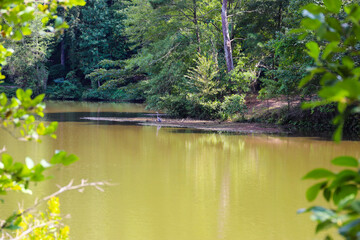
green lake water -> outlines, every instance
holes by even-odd
[[[296,215],[297,210],[311,205],[305,200],[305,191],[313,182],[300,180],[305,173],[314,168],[320,167],[331,168],[330,161],[333,157],[340,155],[352,155],[360,158],[360,143],[355,141],[344,141],[339,144],[317,138],[289,137],[280,136],[223,134],[172,128],[161,128],[121,123],[82,120],[81,117],[133,117],[148,114],[142,105],[111,103],[98,103],[48,102],[47,107],[46,121],[59,121],[58,140],[44,139],[43,143],[19,143],[4,131],[0,131],[0,149],[5,144],[8,151],[16,160],[23,160],[27,155],[36,161],[50,158],[56,149],[62,149],[79,156],[80,160],[71,166],[53,169],[51,173],[55,178],[33,187],[35,196],[25,196],[20,193],[13,193],[4,197],[5,201],[0,210],[2,218],[16,208],[20,199],[24,199],[21,203],[26,206],[30,206],[37,196],[45,196],[57,190],[56,184],[64,185],[74,179],[75,183],[83,179],[91,181],[108,181],[115,184],[101,192],[95,189],[88,188],[82,193],[76,191],[63,193],[60,197],[62,214],[72,216],[64,221],[70,226],[71,239],[80,240],[116,239],[123,240],[296,240],[321,239],[321,235],[314,235],[315,224],[309,220],[309,215]],[[317,204],[326,204],[318,200]]]

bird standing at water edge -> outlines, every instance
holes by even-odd
[[[159,114],[160,113],[156,112],[157,116],[156,122],[162,122],[162,120],[159,116]]]

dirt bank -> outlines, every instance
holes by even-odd
[[[227,132],[241,133],[250,134],[254,133],[259,134],[264,134],[285,133],[285,131],[279,127],[272,125],[253,123],[224,122],[216,121],[197,120],[187,119],[162,119],[162,122],[156,122],[156,117],[129,118],[116,118],[94,117],[86,117],[81,119],[96,121],[104,121],[123,122],[132,123],[140,125],[155,126],[167,127],[184,128],[197,129],[210,131]]]

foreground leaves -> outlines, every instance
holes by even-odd
[[[337,127],[333,136],[335,141],[339,142],[342,136],[342,131],[345,119],[350,113],[355,113],[359,112],[360,86],[360,69],[357,63],[360,53],[358,50],[360,35],[360,5],[356,4],[348,4],[344,6],[345,13],[341,11],[343,2],[340,0],[324,0],[324,6],[314,4],[310,4],[304,7],[303,14],[305,17],[301,23],[301,28],[295,31],[300,34],[302,39],[311,34],[316,35],[317,41],[311,41],[306,44],[308,55],[312,57],[316,65],[315,67],[309,68],[308,75],[301,80],[300,88],[314,79],[320,79],[321,88],[318,93],[321,99],[319,102],[314,102],[304,105],[304,108],[310,108],[331,103],[337,103],[338,114],[332,121]]]
[[[36,120],[35,116],[42,117],[44,116],[43,110],[44,112],[45,105],[42,101],[45,95],[43,94],[39,95],[34,98],[31,97],[33,93],[31,89],[26,90],[18,89],[16,92],[16,98],[8,99],[4,92],[0,94],[0,127],[7,131],[15,137],[21,140],[29,141],[34,140],[40,142],[40,136],[48,135],[52,137],[52,138],[56,138],[55,132],[59,123],[53,122],[46,126],[41,122],[36,124]]]
[[[339,156],[330,162],[334,165],[351,168],[349,169],[345,169],[337,173],[335,173],[326,169],[315,169],[306,174],[303,179],[321,180],[321,182],[315,184],[308,189],[306,193],[306,197],[308,201],[314,201],[321,191],[325,200],[329,202],[331,201],[337,207],[334,209],[329,209],[319,206],[315,206],[297,211],[300,213],[307,212],[312,212],[312,220],[317,222],[316,232],[322,231],[332,227],[336,227],[339,229],[339,233],[347,239],[356,239],[357,234],[360,230],[360,200],[356,199],[360,186],[359,161],[355,158],[347,156]]]

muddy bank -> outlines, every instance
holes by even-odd
[[[181,120],[177,119],[163,119],[162,122],[156,122],[156,118],[150,117],[128,118],[118,118],[96,117],[84,117],[83,119],[95,121],[104,121],[125,122],[132,123],[140,125],[155,126],[168,127],[197,129],[202,130],[224,132],[228,132],[250,134],[254,133],[259,134],[273,134],[286,133],[284,130],[277,126],[264,124],[254,123],[223,122],[217,121],[200,120],[184,119]]]

